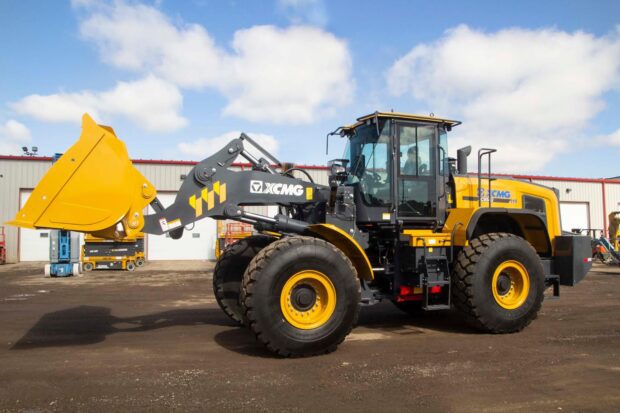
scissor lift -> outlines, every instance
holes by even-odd
[[[125,238],[121,240],[111,240],[98,238],[89,234],[85,236],[85,242],[82,248],[82,267],[84,271],[91,271],[97,269],[103,269],[108,270],[112,269],[134,271],[136,267],[140,267],[145,264],[144,243],[144,236],[143,234],[130,238]]]
[[[45,265],[44,272],[46,276],[59,277],[67,277],[80,274],[79,255],[79,233],[65,230],[52,230],[50,233],[50,263]]]

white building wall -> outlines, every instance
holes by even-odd
[[[18,262],[19,229],[15,227],[3,224],[4,222],[14,219],[17,212],[20,206],[20,190],[27,189],[33,189],[40,180],[51,165],[51,161],[39,160],[4,160],[0,159],[0,225],[5,227],[6,241],[6,258],[8,263]]]
[[[616,211],[620,211],[620,183],[605,183],[606,200],[607,210],[607,214]]]
[[[560,202],[588,202],[590,214],[590,226],[594,229],[604,229],[602,183],[594,182],[560,181],[552,180],[541,180],[533,179],[532,182],[559,189],[559,196]]]

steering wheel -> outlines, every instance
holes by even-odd
[[[369,194],[371,192],[368,190],[376,188],[382,185],[382,178],[378,173],[371,171],[366,170],[364,174],[360,180],[361,188],[365,193]]]

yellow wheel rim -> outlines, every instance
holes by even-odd
[[[523,265],[519,262],[512,260],[508,260],[499,265],[494,273],[492,281],[492,289],[493,295],[497,303],[503,308],[511,310],[520,307],[526,300],[529,292],[530,284],[529,274]]]
[[[336,305],[336,291],[334,286],[330,279],[324,274],[318,271],[312,270],[305,270],[295,274],[287,280],[281,291],[280,302],[283,315],[287,322],[297,328],[307,330],[318,328],[323,325],[330,319],[334,312]]]

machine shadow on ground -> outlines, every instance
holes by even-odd
[[[205,324],[231,327],[235,325],[221,314],[221,310],[211,309],[200,309],[172,310],[141,316],[122,318],[111,315],[111,309],[106,307],[92,306],[79,306],[46,314],[19,340],[12,346],[10,350],[22,350],[46,347],[58,347],[95,344],[104,341],[108,335],[120,333],[142,332],[176,326],[192,326]]]
[[[217,344],[233,352],[258,357],[274,357],[271,353],[261,346],[255,339],[253,334],[247,328],[239,328],[218,309],[186,309],[165,311],[141,316],[127,317],[113,317],[111,308],[99,306],[79,306],[45,314],[39,320],[29,331],[12,346],[10,350],[26,350],[39,348],[90,345],[99,343],[105,340],[107,336],[118,333],[145,332],[169,327],[182,326],[214,325],[230,328],[216,334],[213,338]],[[475,333],[466,327],[453,312],[439,312],[413,317],[395,310],[388,302],[372,307],[362,308],[357,326],[389,333],[402,334],[423,334],[425,329],[451,333]]]

